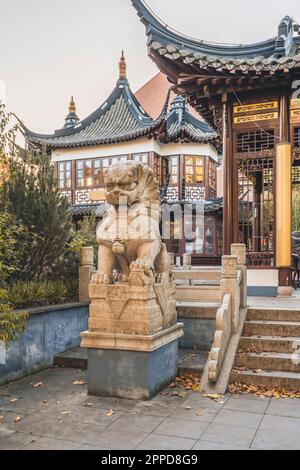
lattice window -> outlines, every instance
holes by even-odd
[[[299,128],[295,128],[294,133],[294,146],[296,147],[300,147],[300,126]]]
[[[247,247],[249,261],[249,265],[254,266],[273,266],[274,210],[274,162],[273,158],[253,158],[245,159],[241,158],[238,162],[239,174],[239,238],[241,243],[245,243]]]
[[[213,160],[209,160],[208,169],[208,175],[209,187],[210,197],[216,197],[217,181],[217,173],[216,164]]]
[[[260,130],[248,132],[242,133],[237,134],[237,152],[242,153],[259,152],[267,150],[273,150],[275,147],[275,141],[274,130],[265,130],[267,131]]]
[[[295,184],[300,184],[300,166],[293,166],[292,169],[292,183]]]

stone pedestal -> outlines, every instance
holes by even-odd
[[[134,399],[150,399],[174,379],[177,373],[178,361],[178,340],[183,335],[182,324],[177,323],[175,295],[175,283],[163,283],[152,286],[131,286],[122,283],[113,285],[90,285],[90,295],[91,303],[90,308],[89,331],[82,333],[82,347],[88,348],[88,394],[102,396],[111,396]]]

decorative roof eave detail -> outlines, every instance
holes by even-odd
[[[219,150],[221,150],[222,144],[221,140],[217,133],[206,123],[196,118],[189,112],[185,98],[181,96],[177,96],[173,101],[171,105],[171,110],[167,117],[164,132],[160,138],[165,142],[193,142],[205,144],[210,144],[214,146]]]
[[[253,73],[262,72],[274,73],[278,70],[285,70],[300,67],[300,43],[299,28],[290,17],[285,17],[280,23],[277,36],[269,40],[249,45],[225,45],[215,44],[189,38],[173,30],[158,19],[146,6],[142,0],[131,0],[141,20],[146,27],[146,33],[148,37],[148,48],[155,53],[150,55],[155,59],[159,56],[172,61],[182,62],[185,67],[192,68],[194,73],[217,74],[248,73],[252,71]]]
[[[265,55],[274,50],[276,43],[276,37],[255,44],[235,45],[225,45],[207,42],[186,36],[174,30],[162,22],[145,4],[142,0],[130,0],[137,11],[142,23],[145,25],[147,34],[150,42],[153,42],[155,38],[161,39],[164,44],[168,43],[167,50],[169,53],[173,53],[180,47],[182,51],[186,47],[190,50],[196,52],[201,52],[204,54],[225,56],[236,56],[240,57],[242,55],[249,57],[249,56],[258,54]]]
[[[160,115],[155,121],[144,111],[130,89],[127,79],[120,79],[109,98],[95,112],[72,128],[63,128],[50,135],[34,133],[24,126],[25,135],[29,143],[34,146],[44,146],[49,149],[62,148],[71,148],[119,143],[134,140],[144,136],[151,137],[154,132],[163,122],[167,114],[169,98],[169,93]]]

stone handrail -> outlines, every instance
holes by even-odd
[[[228,346],[231,338],[238,333],[241,309],[247,307],[247,279],[246,256],[246,249],[245,245],[231,245],[231,256],[223,256],[222,261],[222,278],[220,288],[221,302],[221,306],[217,313],[216,322],[216,330],[213,345],[210,353],[208,367],[208,379],[212,384],[218,381],[224,362]]]
[[[225,356],[227,348],[231,335],[232,331],[231,314],[231,294],[226,294],[223,300],[223,303],[220,309],[218,310],[216,318],[216,330],[213,345],[211,350],[210,357],[208,375],[209,381],[213,383],[217,382]]]

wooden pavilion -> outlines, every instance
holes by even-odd
[[[296,90],[300,88],[300,27],[293,19],[287,16],[280,22],[277,33],[272,39],[249,45],[226,46],[192,39],[173,30],[162,22],[141,0],[131,0],[146,28],[149,55],[173,85],[173,91],[186,96],[188,101],[223,139],[224,164],[224,253],[228,254],[232,243],[245,243],[247,247],[247,261],[250,268],[268,277],[265,287],[279,288],[279,293],[285,294],[291,292],[292,279],[292,191],[300,191],[300,101]]]

